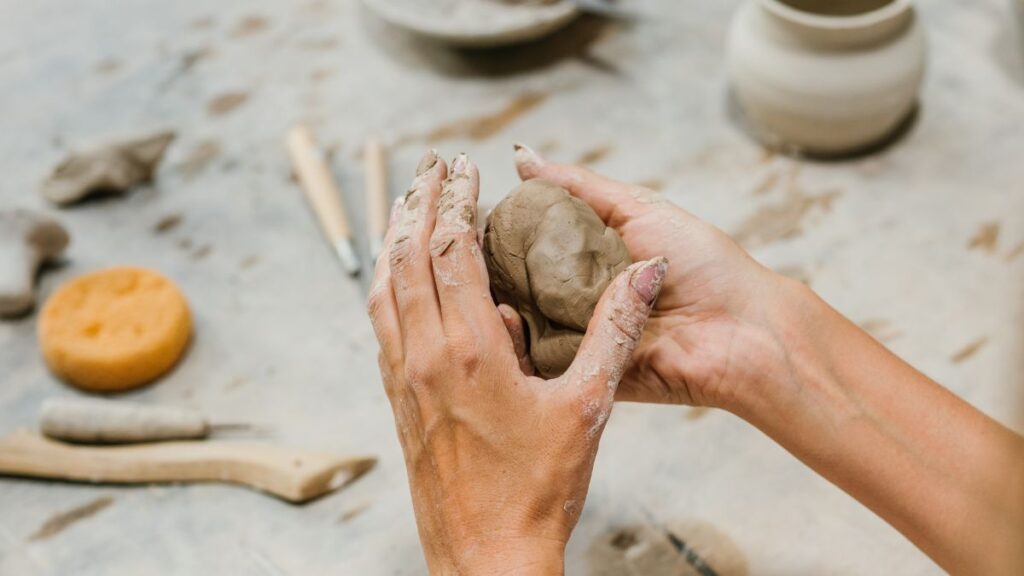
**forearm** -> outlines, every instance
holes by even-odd
[[[1022,564],[1020,546],[1024,532],[1024,441],[906,364],[803,287],[787,284],[769,325],[774,359],[764,381],[738,396],[734,406],[725,406],[764,431],[797,457],[891,523],[943,567],[953,573],[1010,573]]]

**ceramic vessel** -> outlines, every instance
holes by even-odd
[[[747,0],[734,17],[728,40],[728,65],[734,92],[754,132],[766,145],[825,155],[848,153],[873,146],[892,134],[914,109],[925,66],[925,39],[911,0]]]

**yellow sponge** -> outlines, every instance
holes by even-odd
[[[89,274],[68,282],[49,298],[41,312],[38,329],[38,337],[45,361],[57,376],[81,388],[92,391],[119,391],[138,387],[162,375],[174,365],[187,347],[191,331],[191,318],[186,299],[173,283],[156,272],[140,268],[116,267]]]

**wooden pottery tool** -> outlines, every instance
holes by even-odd
[[[346,485],[373,467],[376,461],[373,457],[342,458],[327,453],[293,450],[267,446],[228,442],[200,441],[167,442],[141,445],[96,447],[64,444],[24,430],[20,430],[0,440],[0,475],[46,478],[77,482],[130,484],[196,482],[222,482],[246,485],[295,503],[305,502]]]
[[[341,191],[309,127],[301,124],[292,128],[287,135],[286,142],[296,174],[308,201],[318,219],[323,232],[333,247],[346,272],[353,276],[359,275],[360,263],[354,248],[352,237],[352,229],[349,223]]]
[[[366,142],[364,150],[365,185],[370,241],[371,255],[375,258],[380,254],[388,225],[390,205],[387,183],[387,159],[385,147],[379,139],[372,138]]]
[[[77,443],[104,444],[134,443],[205,438],[213,432],[223,430],[241,430],[252,429],[251,425],[240,423],[210,423],[200,412],[183,407],[151,405],[86,398],[52,398],[44,401],[40,414],[40,427],[43,434],[54,439]]]

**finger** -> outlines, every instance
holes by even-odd
[[[535,368],[528,353],[524,324],[521,317],[512,307],[505,304],[500,304],[497,308],[513,345],[513,349],[521,370],[526,376],[533,376],[535,373]]]
[[[596,308],[574,361],[562,377],[566,382],[580,386],[595,399],[610,405],[620,380],[628,365],[654,303],[660,291],[667,269],[668,261],[660,257],[651,260],[635,263],[617,276],[605,291]]]
[[[516,143],[514,157],[518,173],[521,179],[544,178],[561,186],[588,204],[608,226],[617,228],[629,220],[651,212],[654,204],[661,200],[661,196],[653,191],[640,186],[626,184],[599,175],[583,167],[547,161],[527,146]]]
[[[417,170],[417,175],[406,195],[396,225],[395,236],[388,251],[388,261],[402,335],[403,347],[408,350],[409,340],[426,341],[442,337],[440,308],[434,285],[429,249],[429,242],[435,223],[437,202],[442,183],[447,173],[447,167],[432,149],[424,155]]]
[[[369,316],[381,349],[382,361],[393,369],[400,364],[403,354],[397,304],[394,295],[388,259],[388,254],[395,235],[396,224],[402,208],[402,197],[393,203],[387,231],[384,238],[383,249],[377,260],[367,304]]]
[[[493,329],[493,335],[500,332],[498,317],[491,297],[483,256],[477,241],[476,217],[479,188],[479,174],[477,168],[463,153],[453,161],[448,178],[444,181],[438,204],[437,221],[429,244],[435,283],[446,333],[467,332],[480,328]]]

